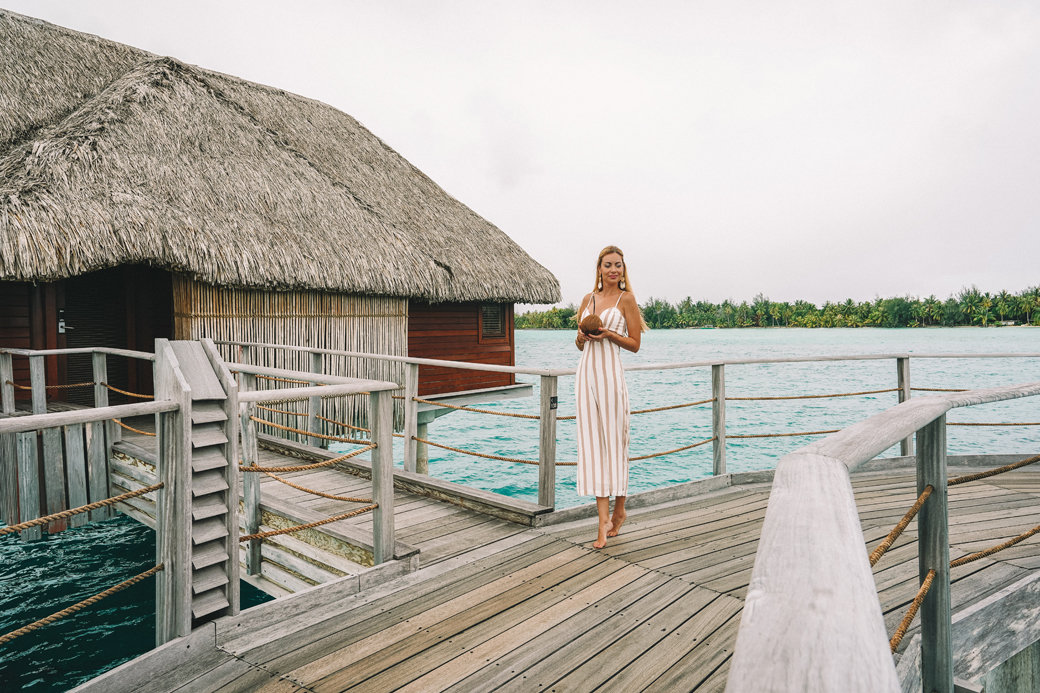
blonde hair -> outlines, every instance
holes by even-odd
[[[627,263],[624,259],[624,255],[621,249],[613,245],[608,245],[600,251],[596,264],[596,274],[593,292],[594,293],[602,289],[600,269],[604,257],[608,254],[617,254],[622,258],[623,266],[623,271],[622,278],[619,282],[619,288],[624,292],[632,292],[632,288],[628,273]],[[644,332],[650,330],[637,303],[637,309],[639,313],[640,327],[640,331]]]

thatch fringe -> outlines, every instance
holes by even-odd
[[[0,220],[0,280],[54,280],[120,264],[147,263],[215,285],[283,290],[302,289],[420,298],[430,301],[554,302],[560,299],[558,281],[502,232],[458,202],[352,118],[324,104],[0,10]]]

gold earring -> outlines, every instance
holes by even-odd
[[[622,291],[626,289],[626,283],[623,277],[622,278],[619,282],[619,287]]]
[[[602,280],[602,276],[600,274],[598,278],[597,288],[598,290],[602,290],[603,286]]]

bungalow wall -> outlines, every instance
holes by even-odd
[[[408,353],[410,357],[454,360],[508,366],[514,366],[513,304],[505,303],[484,304],[471,302],[431,304],[413,300],[409,305],[408,338]],[[420,366],[419,395],[424,395],[515,385],[515,376],[511,374],[424,366]]]

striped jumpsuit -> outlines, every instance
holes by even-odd
[[[577,494],[601,497],[627,495],[629,453],[629,409],[628,394],[620,357],[620,346],[604,339],[597,341],[587,341],[584,347],[576,374],[577,431],[578,435]],[[604,328],[628,337],[626,321],[618,306],[619,302],[600,313]],[[583,313],[581,319],[593,313],[595,300]]]

